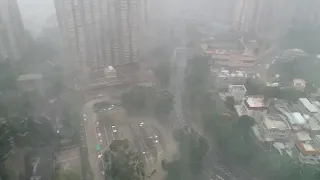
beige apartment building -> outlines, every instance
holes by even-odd
[[[26,41],[25,31],[20,12],[18,5],[16,0],[0,0],[0,60],[21,60],[22,58],[23,53],[25,49]]]
[[[128,64],[137,62],[139,54],[138,42],[139,38],[139,25],[141,21],[140,17],[141,15],[140,9],[142,1],[138,0],[55,0],[58,23],[69,55],[68,64],[71,70],[75,71],[88,73],[101,70],[110,66],[115,66]]]
[[[299,28],[303,27],[307,25],[314,25],[315,28],[320,25],[320,1],[314,0],[235,0],[234,6],[233,29],[245,32],[254,32],[260,37],[270,39],[275,39],[287,32],[291,28]]]

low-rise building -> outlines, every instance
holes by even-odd
[[[106,87],[111,86],[118,85],[122,83],[118,78],[116,69],[112,66],[109,66],[105,68],[100,70],[96,70],[96,71],[91,73],[91,88],[101,87],[106,86]]]
[[[224,69],[220,69],[222,70],[216,71],[214,77],[215,75],[216,83],[216,87],[221,88],[226,88],[230,85],[244,85],[246,81],[247,75],[244,71],[236,71],[232,72],[228,70]]]
[[[296,143],[295,144],[298,152],[298,156],[299,160],[303,163],[314,164],[319,164],[320,162],[320,149],[317,147],[316,147],[315,143],[320,143],[318,142],[311,143],[309,142],[296,141]],[[315,139],[314,141],[319,141],[319,139]]]
[[[235,106],[238,116],[247,115],[253,118],[258,123],[260,123],[263,119],[264,117],[267,113],[268,107],[268,103],[265,101],[263,96],[247,96],[249,97],[245,97],[243,103],[239,106]]]
[[[228,90],[231,95],[234,99],[236,104],[241,104],[246,94],[246,89],[244,85],[229,85]]]
[[[284,116],[289,124],[290,124],[291,128],[295,131],[299,131],[305,128],[307,121],[303,115],[299,112],[294,109],[291,109],[287,103],[283,102],[281,103],[275,103],[273,106],[277,112]]]
[[[257,41],[252,40],[248,41],[244,40],[240,35],[238,38],[229,38],[213,37],[209,39],[201,41],[201,52],[206,55],[211,56],[212,60],[212,64],[215,64],[216,66],[229,67],[251,67],[255,65],[259,60],[258,54],[259,50],[257,46],[252,46],[252,44],[258,44]]]
[[[306,98],[299,98],[298,104],[297,104],[301,111],[302,111],[310,115],[311,115],[318,112],[320,110]]]
[[[293,87],[297,90],[304,91],[304,90],[306,86],[306,82],[302,79],[294,79],[293,82]]]
[[[295,138],[297,141],[304,142],[309,142],[313,139],[309,136],[311,135],[306,131],[300,131],[295,133]]]
[[[277,114],[275,115],[266,115],[263,120],[259,125],[260,134],[266,141],[285,140],[289,137],[291,130],[291,129],[289,125],[285,120],[283,116]]]
[[[308,120],[308,128],[310,132],[310,135],[313,137],[319,135],[320,135],[320,122],[315,116],[311,116]]]
[[[37,91],[41,94],[44,95],[44,89],[43,76],[40,74],[26,74],[24,75],[20,75],[17,79],[17,85],[20,90],[20,91],[25,92],[31,92],[36,90]]]

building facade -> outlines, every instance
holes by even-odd
[[[268,109],[268,104],[265,102],[264,97],[260,96],[247,96],[246,98],[245,96],[243,103],[237,107],[236,108],[236,109],[238,116],[247,115],[251,117],[255,120],[256,123],[260,123],[264,118],[264,117],[267,113]]]
[[[234,7],[233,28],[240,31],[247,32],[254,32],[260,37],[270,39],[275,39],[280,37],[286,33],[291,28],[300,28],[308,26],[318,27],[320,24],[320,9],[318,8],[320,5],[320,1],[314,0],[307,0],[303,1],[299,0],[235,0]]]
[[[111,65],[114,66],[128,64],[137,62],[139,53],[138,48],[140,13],[139,9],[141,1],[137,0],[55,0],[55,3],[58,21],[62,35],[69,52],[70,57],[69,66],[74,70],[85,72],[89,72],[103,69]]]
[[[290,125],[286,122],[285,118],[280,115],[266,115],[263,120],[259,125],[260,134],[263,136],[266,141],[285,140],[289,137],[291,130]]]
[[[0,59],[5,60],[3,59],[16,60],[21,60],[24,50],[25,52],[26,42],[26,38],[25,31],[20,12],[18,5],[16,0],[0,0],[0,55]]]
[[[233,28],[236,30],[247,32],[252,31],[254,30],[256,22],[256,19],[258,15],[259,5],[260,1],[258,0],[236,0],[234,5],[234,15]]]

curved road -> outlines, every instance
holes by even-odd
[[[97,103],[97,102],[109,100],[107,98],[103,98],[101,99],[97,99],[86,103],[83,108],[83,114],[85,114],[87,119],[85,125],[84,123],[84,128],[86,136],[86,140],[88,151],[88,157],[94,178],[94,180],[104,180],[104,178],[101,172],[99,165],[99,163],[101,159],[98,158],[98,153],[95,147],[99,143],[96,130],[96,125],[95,123],[96,119],[96,115],[93,111],[92,108],[93,104]]]

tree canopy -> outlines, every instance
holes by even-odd
[[[185,78],[186,90],[186,94],[188,98],[188,104],[189,102],[191,108],[194,109],[195,107],[199,107],[199,105],[203,103],[201,101],[205,99],[204,97],[206,97],[208,90],[207,86],[208,84],[208,78],[210,74],[209,58],[205,56],[196,56],[193,58],[188,60],[187,65],[185,72],[186,74]]]
[[[167,120],[168,117],[173,108],[174,98],[173,94],[165,90],[159,91],[158,92],[154,86],[135,86],[129,91],[122,94],[122,105],[127,111],[127,113],[131,114],[143,112],[152,113],[160,120]]]
[[[174,101],[174,97],[173,94],[167,91],[165,91],[157,93],[156,98],[156,102],[154,112],[156,117],[160,119],[165,119],[166,121],[168,117],[173,108]]]
[[[162,168],[168,172],[167,179],[172,180],[180,179],[189,180],[197,178],[201,174],[203,167],[203,161],[209,149],[208,141],[202,136],[196,132],[192,128],[184,127],[186,128],[175,130],[174,135],[175,139],[179,142],[179,153],[180,155],[178,160],[167,162],[164,159],[162,162]]]
[[[171,69],[170,62],[168,61],[164,61],[159,63],[155,70],[155,74],[157,79],[159,83],[162,88],[167,88],[170,83],[171,73]]]
[[[106,167],[105,172],[106,176],[105,178],[106,180],[111,178],[114,180],[141,180],[145,179],[145,169],[144,164],[142,160],[141,154],[132,151],[130,147],[129,141],[127,139],[123,140],[116,140],[111,143],[109,147],[109,150],[105,153],[104,154],[104,160]]]
[[[282,48],[287,49],[299,48],[311,54],[319,54],[320,52],[320,43],[319,45],[320,39],[319,35],[320,31],[320,27],[311,27],[305,26],[304,28],[296,29],[292,29],[286,34],[282,40],[281,44]]]

